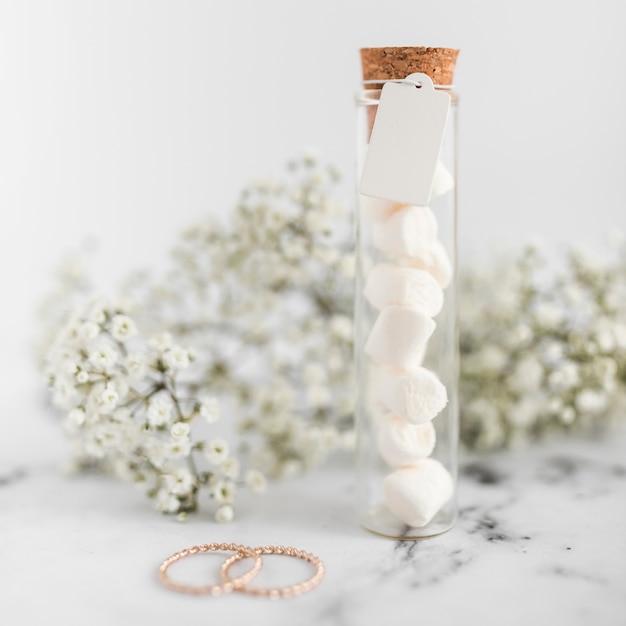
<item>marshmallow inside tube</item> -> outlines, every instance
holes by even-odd
[[[430,456],[436,443],[436,433],[432,422],[418,425],[411,424],[401,417],[390,412],[383,417],[380,423],[378,434],[378,450],[382,458],[391,466],[398,467],[409,465],[423,458]]]
[[[426,344],[436,327],[436,323],[421,310],[408,308],[394,305],[390,305],[382,309],[372,328],[364,348],[365,353],[378,363],[390,365],[406,370],[416,369],[421,365]]]
[[[430,249],[438,234],[438,223],[430,207],[407,205],[392,213],[388,219],[377,224],[372,230],[372,240],[375,247],[390,257],[403,256],[420,256]]]
[[[390,474],[384,479],[383,488],[385,500],[388,508],[395,516],[408,525],[414,527],[422,527],[429,523],[446,502],[453,496],[454,486],[452,477],[445,467],[437,460],[430,458],[424,458],[410,466],[399,469]]]
[[[432,242],[428,248],[413,256],[403,256],[397,259],[399,265],[403,267],[412,267],[418,269],[422,269],[428,272],[433,276],[440,286],[444,289],[450,284],[453,274],[453,268],[444,246],[439,240]]]
[[[441,310],[443,306],[443,291],[434,277],[427,271],[415,268],[400,267],[381,262],[368,273],[364,290],[364,294],[369,303],[375,308],[380,309],[391,304],[419,308],[423,310],[429,317],[435,317]]]
[[[403,418],[412,424],[423,424],[432,420],[444,409],[448,402],[448,398],[446,388],[435,373],[421,366],[410,372],[403,371],[390,367],[380,367],[373,371],[372,382],[372,398],[388,410]]]

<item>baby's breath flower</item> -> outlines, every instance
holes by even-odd
[[[166,456],[173,459],[185,457],[189,456],[191,452],[191,442],[189,437],[177,437],[179,438],[174,438],[167,443],[165,452]]]
[[[102,302],[95,300],[89,307],[87,314],[87,319],[91,321],[100,326],[106,322],[107,316]]]
[[[77,359],[78,361],[77,355],[72,353],[65,355],[59,359],[58,368],[57,374],[65,374],[69,376],[77,374],[78,370]]]
[[[259,470],[251,469],[246,472],[245,477],[245,482],[248,487],[255,493],[264,493],[267,486],[267,482],[263,474]]]
[[[533,423],[540,413],[541,405],[533,396],[529,397],[525,397],[519,402],[511,406],[509,410],[508,417],[512,423],[516,426],[524,428]]]
[[[212,494],[216,501],[220,503],[227,503],[231,504],[233,502],[236,491],[236,484],[231,480],[220,480],[214,485]]]
[[[496,345],[484,345],[476,355],[476,363],[474,363],[478,371],[486,372],[500,372],[505,366],[508,360],[508,355],[503,349]]]
[[[171,435],[175,438],[183,438],[188,436],[190,431],[190,424],[183,422],[176,422],[171,426],[170,431]]]
[[[314,233],[319,231],[325,227],[326,221],[324,215],[319,212],[314,210],[310,210],[305,217],[305,222],[307,229]]]
[[[148,360],[145,353],[136,351],[129,354],[124,361],[124,366],[130,378],[133,382],[141,379],[146,375],[148,364]]]
[[[233,457],[229,457],[223,461],[220,467],[222,473],[225,477],[233,480],[238,478],[240,470],[240,464],[238,460]]]
[[[216,397],[208,396],[201,401],[199,411],[200,415],[210,424],[214,423],[219,420],[220,414],[220,410],[219,403]]]
[[[70,411],[65,419],[64,425],[68,432],[73,433],[77,431],[80,427],[84,425],[86,417],[85,412],[82,408],[78,407]]]
[[[575,421],[576,417],[576,413],[572,407],[568,406],[569,407],[564,407],[559,416],[561,422],[566,425],[570,425]]]
[[[115,387],[111,385],[107,385],[100,395],[98,404],[103,412],[108,413],[112,412],[116,407],[119,399],[119,395]]]
[[[553,415],[557,415],[562,412],[564,408],[563,401],[561,397],[556,396],[548,399],[546,409],[548,413]]]
[[[137,328],[135,323],[131,318],[126,315],[118,314],[113,317],[110,328],[111,334],[115,340],[123,343],[137,335]]]
[[[326,357],[326,361],[327,367],[330,372],[334,372],[345,371],[347,364],[348,359],[344,355],[341,350],[336,347],[331,347],[328,351]]]
[[[165,443],[156,438],[148,437],[142,443],[141,447],[150,465],[160,469],[164,467],[167,457],[167,452]]]
[[[148,346],[153,350],[159,352],[163,352],[168,349],[172,347],[173,343],[173,337],[171,333],[167,332],[161,332],[154,335],[150,338],[148,342]]]
[[[292,261],[297,261],[303,258],[306,254],[306,246],[304,241],[300,240],[292,240],[283,244],[283,252],[286,258]]]
[[[132,419],[132,413],[128,408],[124,407],[118,407],[111,413],[111,417],[114,421],[125,424],[129,423]]]
[[[337,260],[339,257],[339,252],[337,249],[330,247],[325,247],[321,248],[317,248],[314,252],[314,257],[326,266],[330,266],[337,262]]]
[[[75,375],[77,383],[82,384],[84,384],[88,382],[90,377],[88,372],[84,370],[78,370]]]
[[[180,500],[166,489],[160,489],[157,494],[155,504],[158,510],[164,513],[174,514],[178,512],[180,507]]]
[[[577,386],[580,382],[579,367],[574,363],[566,360],[550,373],[548,380],[549,387],[554,391],[561,392],[571,389]]]
[[[346,315],[342,315],[338,314],[333,316],[331,320],[331,333],[337,337],[345,341],[351,341],[353,333],[353,323],[351,318]]]
[[[534,335],[531,329],[526,323],[520,322],[505,335],[505,344],[509,349],[522,348],[527,345]]]
[[[309,405],[316,408],[328,405],[331,401],[330,391],[326,385],[313,385],[307,389],[307,401]]]
[[[95,339],[100,333],[101,329],[99,325],[95,321],[87,320],[82,322],[78,328],[78,335],[80,339],[84,342],[89,342]]]
[[[171,370],[183,370],[188,368],[190,364],[190,356],[187,350],[179,346],[173,346],[165,351],[163,357],[166,364]]]
[[[549,365],[557,364],[563,360],[565,352],[562,344],[555,340],[548,340],[540,347],[541,351],[541,358],[543,362]]]
[[[119,356],[119,352],[114,349],[110,344],[102,342],[95,346],[89,353],[89,360],[95,368],[106,372],[111,370],[118,360]]]
[[[311,183],[315,186],[323,186],[329,183],[329,174],[322,170],[318,171],[311,176]]]
[[[607,404],[607,398],[604,393],[588,389],[584,389],[578,393],[575,400],[576,408],[582,413],[596,414],[605,409]]]
[[[322,383],[326,378],[326,374],[324,370],[320,364],[316,363],[310,363],[305,366],[304,372],[304,376],[307,383],[311,385],[316,384]]]
[[[210,463],[214,465],[218,465],[224,462],[228,458],[229,450],[228,442],[222,438],[214,438],[207,442],[205,450],[205,455]]]
[[[147,416],[148,423],[152,426],[156,427],[163,426],[169,423],[172,416],[173,406],[171,400],[170,400],[163,396],[156,396],[150,400]]]
[[[215,520],[220,523],[226,523],[231,521],[234,517],[234,511],[233,507],[229,504],[222,504],[218,509],[215,514]]]
[[[192,473],[186,468],[179,468],[168,474],[164,474],[163,479],[165,487],[169,493],[179,496],[185,495],[191,492],[195,484],[195,479]]]
[[[560,308],[556,304],[549,302],[543,302],[538,304],[534,312],[534,319],[540,328],[550,330],[558,327],[563,318],[563,314]]]
[[[543,378],[544,370],[540,362],[534,355],[528,354],[521,358],[516,365],[513,374],[509,377],[508,382],[511,389],[520,393],[531,392],[539,388]]]

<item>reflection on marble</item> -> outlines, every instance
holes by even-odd
[[[95,476],[67,478],[59,470],[61,455],[48,461],[2,468],[0,475],[0,522],[3,562],[0,575],[3,613],[11,624],[36,624],[56,615],[69,624],[203,623],[240,624],[327,624],[331,626],[477,624],[626,624],[626,432],[617,432],[601,441],[559,440],[535,448],[486,457],[465,456],[461,464],[459,520],[452,532],[419,542],[399,542],[372,535],[355,525],[352,503],[354,486],[351,465],[340,461],[312,476],[276,484],[267,496],[243,499],[235,523],[219,526],[200,514],[185,525],[156,514],[133,488]],[[235,594],[217,599],[181,596],[160,588],[155,574],[159,562],[174,551],[193,544],[214,541],[292,545],[316,553],[325,561],[328,575],[317,590],[300,598],[275,602]],[[283,567],[274,560],[267,568]]]

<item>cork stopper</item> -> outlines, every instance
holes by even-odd
[[[363,80],[377,80],[402,79],[412,73],[418,72],[427,74],[433,81],[434,85],[451,85],[453,81],[455,66],[459,50],[447,48],[425,47],[384,47],[380,48],[364,48],[360,51],[362,64]],[[373,84],[372,89],[377,87]]]

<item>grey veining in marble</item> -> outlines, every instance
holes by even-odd
[[[8,486],[12,484],[25,478],[26,474],[25,470],[19,467],[11,471],[0,475],[0,487]]]

